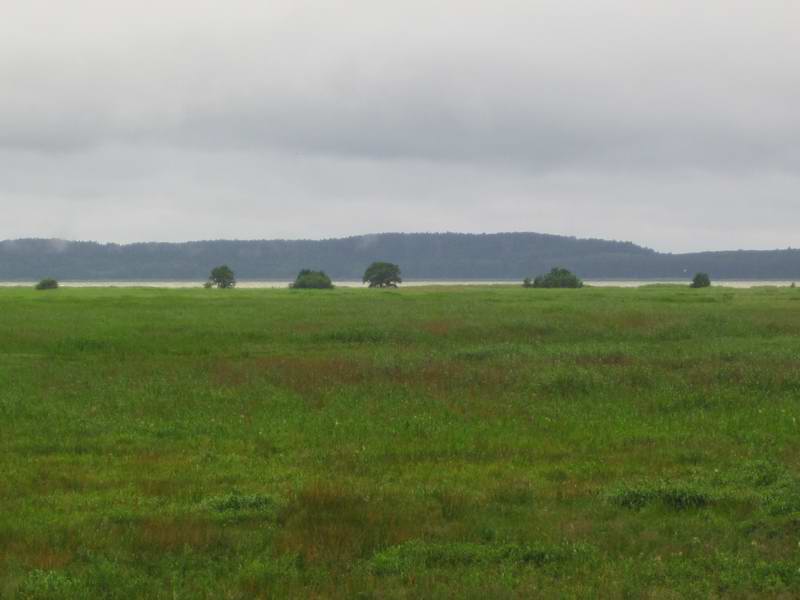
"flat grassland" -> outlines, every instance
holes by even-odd
[[[0,597],[4,598],[554,598],[794,598],[800,595],[800,290],[770,288],[743,290],[652,287],[637,289],[529,290],[506,287],[305,290],[0,289]]]

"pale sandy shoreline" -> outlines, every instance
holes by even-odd
[[[99,287],[144,287],[176,289],[181,288],[195,288],[202,287],[202,281],[155,281],[151,280],[127,281],[112,280],[94,281],[74,281],[64,280],[59,282],[62,287],[88,288]],[[464,286],[521,285],[521,281],[513,280],[412,280],[403,282],[402,287],[439,286]],[[586,285],[598,287],[617,287],[632,288],[657,284],[689,285],[690,280],[614,280],[585,280]],[[789,280],[715,280],[712,285],[736,288],[748,288],[764,286],[789,287],[793,282]],[[236,283],[238,288],[252,289],[269,288],[287,288],[290,280],[242,280]],[[32,281],[0,281],[0,287],[32,287],[36,283]],[[353,280],[333,281],[337,287],[353,288],[366,287],[363,283]]]

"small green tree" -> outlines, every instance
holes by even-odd
[[[700,272],[695,275],[691,284],[690,285],[691,288],[701,288],[710,287],[711,283],[709,275],[706,273]]]
[[[45,278],[36,283],[35,289],[40,290],[44,290],[57,289],[59,286],[58,282],[53,278]]]
[[[398,265],[386,262],[373,262],[367,269],[364,274],[362,280],[365,283],[369,283],[370,288],[378,287],[382,288],[387,287],[397,287],[397,284],[402,283],[401,273]]]
[[[538,276],[534,279],[532,287],[539,288],[579,288],[583,287],[583,282],[574,274],[565,268],[555,267],[547,274]]]
[[[334,287],[330,278],[324,271],[314,271],[307,269],[303,269],[299,273],[295,281],[289,286],[296,289],[331,289]]]
[[[207,283],[207,287],[216,287],[225,289],[228,288],[233,288],[236,284],[234,272],[226,264],[213,268],[212,270]]]
[[[526,277],[523,281],[522,285],[524,288],[528,288],[533,287],[533,282],[530,277]]]

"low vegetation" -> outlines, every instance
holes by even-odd
[[[700,272],[702,273],[697,273],[694,277],[690,287],[695,288],[703,288],[710,287],[711,282],[709,274]]]
[[[289,286],[296,289],[331,289],[334,287],[330,277],[327,276],[324,271],[314,271],[306,269],[302,269],[299,273],[294,282]]]
[[[538,276],[532,281],[527,277],[523,282],[523,287],[530,288],[579,288],[583,287],[583,281],[567,269],[556,267],[546,274]]]
[[[800,587],[800,466],[800,296],[788,287],[736,290],[715,286],[699,294],[683,285],[635,289],[591,288],[540,293],[513,286],[407,288],[383,294],[343,287],[323,293],[241,289],[219,295],[191,289],[63,289],[48,297],[29,288],[0,288],[0,598],[157,598],[795,598]]]
[[[40,290],[45,290],[58,289],[59,285],[57,280],[52,278],[45,278],[36,283],[35,289]]]

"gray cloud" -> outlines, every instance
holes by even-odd
[[[785,246],[799,243],[792,224],[800,208],[800,36],[796,35],[800,6],[788,0],[645,3],[636,1],[328,2],[187,1],[122,3],[76,0],[55,6],[41,0],[12,1],[0,31],[0,204],[15,217],[0,225],[0,238],[35,235],[122,241],[230,237],[318,237],[387,230],[528,230],[629,239],[666,250]]]

